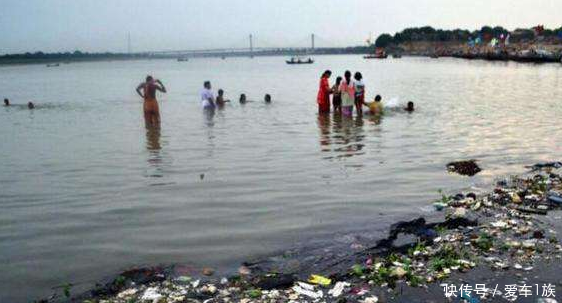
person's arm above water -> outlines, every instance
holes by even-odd
[[[144,86],[145,83],[141,83],[141,85],[140,83],[136,89],[136,91],[140,97],[144,99],[145,97],[141,91],[141,90]]]
[[[161,82],[158,78],[155,82],[160,85],[157,85],[155,86],[157,90],[158,90],[164,93],[167,93],[166,89],[162,82]]]

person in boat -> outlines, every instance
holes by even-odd
[[[35,107],[34,103],[30,101],[29,103],[28,101],[27,107],[28,105],[28,109],[34,109]]]
[[[376,95],[376,96],[373,102],[367,103],[364,104],[369,108],[369,112],[370,114],[379,116],[383,114],[383,109],[382,98],[380,95]]]
[[[329,79],[332,73],[330,70],[325,70],[320,79],[319,88],[317,99],[318,109],[320,114],[325,113],[330,113],[330,99],[331,89],[329,83]]]
[[[10,103],[8,99],[6,97],[4,100],[4,106],[10,106]]]
[[[216,100],[216,104],[218,108],[224,108],[226,102],[230,102],[230,100],[226,99],[225,101],[224,96],[224,91],[223,89],[219,89],[217,92],[218,96],[217,94]]]
[[[341,105],[342,101],[341,96],[341,92],[339,86],[341,85],[342,77],[338,76],[335,83],[332,88],[332,92],[333,96],[332,97],[332,101],[333,111],[339,113],[341,113]]]
[[[357,114],[360,115],[362,114],[362,107],[365,102],[364,103],[365,97],[365,86],[362,80],[362,75],[360,72],[356,72],[354,75],[355,101],[354,99],[355,106],[357,110]]]
[[[205,81],[204,84],[203,88],[200,93],[201,99],[201,104],[204,110],[214,110],[216,106],[215,103],[215,98],[214,94],[211,89],[212,89],[211,82],[209,81]]]
[[[403,109],[408,112],[413,112],[414,110],[414,103],[411,101],[410,100],[407,104],[407,106]]]
[[[346,116],[352,116],[355,97],[355,90],[353,81],[351,77],[351,71],[345,71],[344,77],[339,87],[339,90],[341,94],[341,100],[342,114]]]
[[[137,86],[136,91],[144,100],[143,106],[144,116],[146,126],[158,126],[160,122],[159,106],[156,97],[156,90],[166,94],[166,88],[160,80],[156,79],[156,80],[150,75],[148,75],[145,80],[145,82],[141,83]]]
[[[264,102],[267,104],[271,103],[272,99],[270,94],[265,94],[264,98]]]

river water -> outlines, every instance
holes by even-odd
[[[486,188],[497,177],[526,171],[523,166],[540,161],[560,159],[562,152],[562,105],[562,66],[418,58],[365,60],[358,56],[318,56],[314,65],[290,66],[281,57],[212,59],[97,62],[65,64],[53,68],[37,65],[0,67],[0,97],[9,97],[15,106],[0,109],[0,302],[24,302],[50,295],[55,285],[71,282],[87,287],[131,266],[178,263],[226,268],[251,257],[263,256],[318,239],[329,241],[340,231],[374,225],[385,227],[399,218],[431,211],[429,202],[438,197],[437,190],[455,191],[472,187]],[[412,100],[418,109],[412,114],[391,110],[380,120],[369,117],[348,119],[335,116],[318,117],[315,101],[320,73],[329,67],[337,76],[347,69],[363,72],[369,100],[377,94],[397,105]],[[146,130],[142,118],[142,103],[133,90],[148,72],[164,81],[169,93],[159,97],[162,115],[161,130]],[[204,80],[211,80],[215,89],[224,88],[229,99],[244,93],[255,102],[242,106],[235,101],[211,117],[201,113],[198,94]],[[447,174],[444,165],[452,160],[476,158],[485,171],[473,178]],[[18,105],[32,100],[38,105],[34,111]],[[261,102],[265,93],[273,95],[273,104],[266,105]]]

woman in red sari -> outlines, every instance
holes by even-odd
[[[318,94],[317,99],[319,113],[329,113],[330,111],[330,100],[329,96],[332,92],[329,84],[328,78],[329,79],[331,75],[331,71],[330,70],[326,70],[322,75],[320,81]]]

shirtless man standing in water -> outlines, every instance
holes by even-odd
[[[152,76],[146,76],[146,81],[142,83],[136,88],[136,92],[144,99],[144,103],[143,107],[144,111],[144,115],[146,126],[158,126],[160,123],[159,107],[156,98],[156,90],[161,92],[166,93],[166,89],[163,84],[160,80],[154,80]]]

